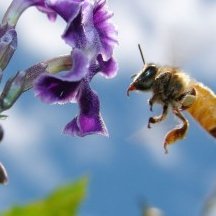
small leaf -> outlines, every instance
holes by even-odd
[[[33,203],[22,207],[14,207],[6,212],[5,212],[1,214],[0,212],[0,215],[5,216],[73,216],[77,215],[78,209],[80,205],[81,201],[82,202],[86,195],[87,178],[85,177],[71,184],[60,187],[55,191],[49,195],[46,199],[39,201]]]

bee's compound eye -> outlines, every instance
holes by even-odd
[[[146,78],[150,78],[156,74],[157,68],[154,66],[152,65],[148,67],[145,71],[145,76]]]
[[[148,90],[152,87],[154,80],[155,77],[157,73],[157,67],[154,65],[149,65],[142,71],[141,72],[137,78],[135,79],[134,84],[137,90]]]
[[[148,69],[145,74],[146,77],[148,77],[152,74],[151,73],[150,69]]]

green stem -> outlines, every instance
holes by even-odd
[[[70,69],[72,66],[72,60],[70,55],[63,55],[58,57],[57,57],[34,65],[26,70],[26,74],[24,86],[23,91],[26,91],[33,87],[32,86],[34,81],[38,76],[46,71],[47,72],[53,74],[60,73],[58,72],[65,71],[70,70]]]
[[[10,109],[20,96],[26,91],[32,88],[33,86],[34,81],[42,74],[46,72],[54,74],[59,72],[68,70],[72,67],[72,63],[71,56],[69,55],[64,55],[36,64],[24,71],[19,72],[13,77],[8,80],[0,96],[0,113],[6,110]]]
[[[17,23],[19,18],[24,11],[29,7],[34,5],[38,5],[41,1],[42,0],[13,0],[6,12],[3,18],[2,23],[4,25],[8,23],[10,26],[15,27]]]
[[[71,68],[72,64],[72,62],[71,55],[64,55],[57,57],[46,61],[42,63],[47,64],[47,66],[46,71],[50,73],[54,73],[54,74],[65,70],[69,70]]]

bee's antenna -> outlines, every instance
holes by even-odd
[[[145,61],[144,57],[141,46],[139,43],[138,46],[141,56],[142,60],[145,66]]]

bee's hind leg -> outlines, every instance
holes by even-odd
[[[185,119],[185,118],[182,114],[178,109],[173,109],[173,113],[183,122],[183,125],[180,127],[175,128],[167,133],[165,139],[164,145],[165,153],[168,153],[167,146],[168,145],[173,143],[180,139],[183,139],[185,136],[188,129],[189,124],[187,119]]]
[[[148,123],[148,128],[151,128],[151,124],[157,123],[160,122],[165,119],[168,113],[168,106],[169,105],[165,104],[163,106],[163,111],[161,115],[157,116],[150,117]]]

